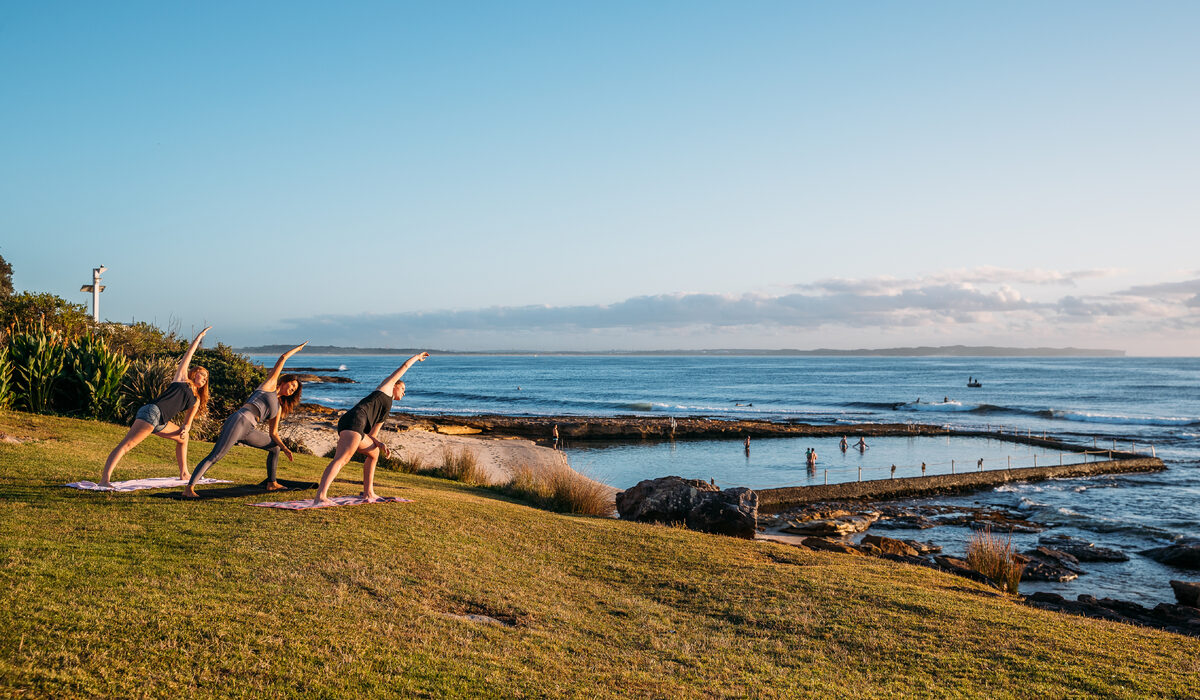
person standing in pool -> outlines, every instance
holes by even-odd
[[[203,367],[189,368],[190,363],[204,336],[210,330],[211,326],[203,329],[194,339],[181,360],[173,379],[161,396],[138,409],[133,423],[120,443],[109,455],[103,468],[99,485],[103,487],[109,487],[112,474],[120,460],[131,450],[151,434],[176,442],[176,453],[180,480],[188,478],[187,455],[190,427],[195,417],[206,412],[209,398],[208,373]],[[182,427],[171,421],[176,415],[187,410]]]
[[[267,478],[263,483],[269,491],[285,489],[277,480],[277,469],[281,450],[291,462],[294,454],[286,446],[278,433],[278,423],[299,405],[303,385],[295,374],[281,374],[286,361],[306,345],[307,341],[280,356],[267,378],[248,398],[244,405],[226,419],[212,451],[199,463],[183,493],[186,498],[198,498],[195,486],[209,468],[224,457],[235,444],[243,444],[267,451]],[[266,421],[268,426],[268,435],[257,429],[259,423]]]
[[[848,448],[848,443],[847,439],[844,435],[841,439],[839,446],[842,452],[846,452]]]
[[[338,440],[333,459],[323,472],[317,494],[313,501],[314,506],[329,505],[328,490],[340,470],[356,452],[364,454],[362,498],[370,503],[379,500],[373,489],[373,478],[376,463],[380,456],[388,457],[389,451],[378,435],[389,414],[394,401],[399,401],[405,393],[406,385],[400,379],[415,363],[424,361],[429,355],[426,351],[410,357],[403,365],[390,375],[370,394],[341,416],[337,424]]]

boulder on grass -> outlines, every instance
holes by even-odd
[[[866,531],[875,519],[869,516],[851,516],[842,518],[828,519],[817,519],[800,522],[789,522],[782,532],[801,535],[824,536],[839,536]]]
[[[717,487],[702,480],[686,479],[676,476],[670,476],[655,479],[643,480],[633,487],[617,494],[616,503],[619,515],[622,519],[643,522],[672,523],[685,523],[688,515],[703,499],[703,495],[719,491]]]
[[[862,554],[859,550],[852,546],[840,541],[816,537],[807,537],[801,543],[806,547],[816,550],[858,555]]]
[[[756,493],[749,488],[739,487],[713,493],[702,493],[703,499],[686,515],[686,526],[693,530],[748,539],[754,539],[756,531],[758,498]]]

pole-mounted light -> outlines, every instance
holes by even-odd
[[[105,287],[100,284],[101,275],[109,269],[102,265],[93,269],[93,284],[81,286],[80,292],[91,292],[93,300],[93,320],[98,323],[100,319],[99,312],[99,296],[100,292],[104,291]]]

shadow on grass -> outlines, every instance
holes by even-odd
[[[285,493],[299,491],[311,490],[317,488],[317,483],[311,482],[280,480],[280,484],[286,487],[286,490],[268,491],[265,486],[265,482],[251,485],[240,485],[221,488],[203,489],[197,489],[200,498],[194,499],[185,498],[180,491],[148,494],[153,498],[177,500],[209,500],[233,498],[272,493]]]

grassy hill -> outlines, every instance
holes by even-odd
[[[68,480],[93,479],[124,428],[100,423],[0,412],[0,433],[34,441],[0,446],[0,695],[17,697],[180,696],[645,697],[666,698],[936,695],[990,697],[1194,697],[1200,694],[1200,639],[1027,608],[972,582],[917,567],[604,519],[552,514],[452,482],[383,472],[380,493],[414,498],[416,502],[298,512],[246,507],[251,502],[294,494],[181,503],[152,492],[104,495],[61,488]],[[152,438],[130,454],[115,478],[172,475],[170,443]],[[262,452],[238,447],[209,474],[247,484],[263,479]],[[280,469],[283,478],[316,480],[325,461],[300,456]],[[357,493],[358,465],[351,464],[332,494]],[[461,621],[451,614],[489,614],[512,626]],[[208,446],[193,444],[193,463]]]

